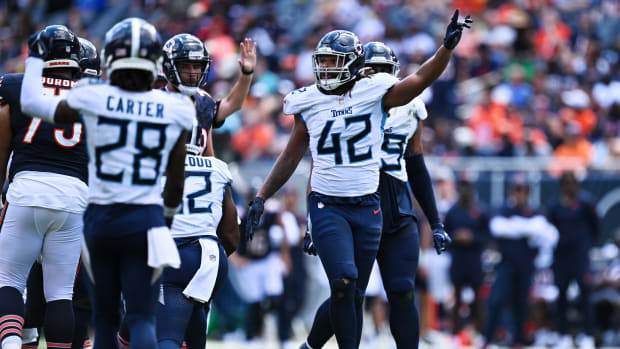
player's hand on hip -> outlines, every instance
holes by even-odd
[[[446,30],[446,34],[444,38],[444,46],[448,49],[452,50],[457,46],[461,38],[463,28],[471,28],[471,25],[473,22],[470,15],[467,15],[464,20],[464,22],[458,22],[459,13],[459,9],[456,9]]]
[[[431,224],[433,243],[435,248],[438,255],[447,250],[452,242],[452,240],[447,233],[444,228],[443,224],[440,223],[436,223],[432,225]]]
[[[264,210],[264,200],[259,197],[255,197],[251,203],[248,212],[246,220],[245,231],[245,236],[246,240],[251,240],[253,236],[253,231],[258,225],[260,221],[261,216]]]

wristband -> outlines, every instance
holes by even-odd
[[[163,207],[164,213],[164,217],[167,218],[172,218],[178,212],[181,207],[181,205],[179,205],[176,207],[169,207],[165,205]]]
[[[242,66],[241,69],[241,73],[244,75],[249,75],[253,74],[254,70],[252,70],[248,72],[246,72],[243,68]]]

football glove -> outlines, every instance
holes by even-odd
[[[308,214],[307,216],[306,231],[303,242],[303,250],[306,254],[310,255],[315,256],[317,255],[317,251],[312,240],[311,232],[312,226],[311,220],[310,219],[310,215]]]
[[[452,240],[446,232],[442,223],[435,223],[431,225],[433,242],[435,248],[438,255],[439,255],[444,251],[446,251],[449,246],[452,242]]]
[[[467,15],[464,20],[464,22],[458,22],[459,13],[459,9],[456,9],[447,28],[445,37],[444,38],[444,45],[446,48],[451,50],[455,48],[460,41],[463,28],[471,28],[470,24],[474,22],[473,21],[470,15]]]
[[[46,60],[49,50],[48,48],[51,46],[51,42],[44,42],[47,41],[43,38],[41,36],[42,31],[38,31],[40,32],[35,33],[30,36],[28,40],[29,52],[30,57],[40,58]],[[54,40],[50,39],[49,41]]]
[[[264,200],[259,197],[255,197],[251,203],[248,212],[246,220],[245,231],[245,236],[246,240],[251,240],[253,236],[253,231],[259,223],[264,210]]]

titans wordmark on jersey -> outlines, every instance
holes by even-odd
[[[406,105],[394,108],[389,111],[389,116],[384,126],[384,136],[381,148],[381,170],[404,182],[408,181],[405,165],[404,154],[409,140],[417,130],[418,120],[425,120],[428,114],[423,101],[418,96]]]
[[[310,137],[310,148],[313,160],[313,169],[311,179],[311,185],[313,190],[322,194],[343,197],[352,197],[374,193],[377,189],[379,180],[380,152],[383,123],[386,116],[382,107],[382,97],[398,80],[389,74],[379,73],[357,81],[352,90],[344,95],[328,95],[321,93],[315,85],[293,91],[284,98],[284,114],[299,114],[305,123]]]
[[[68,93],[66,100],[70,107],[80,111],[86,128],[86,136],[89,155],[89,202],[104,205],[118,203],[142,205],[156,204],[161,206],[162,202],[159,181],[165,170],[170,152],[178,140],[182,131],[191,129],[196,112],[193,104],[189,98],[181,94],[154,90],[146,92],[128,92],[99,80],[83,79]]]
[[[216,231],[223,213],[223,202],[226,186],[231,184],[232,176],[226,163],[214,157],[208,157],[196,156],[187,154],[185,162],[185,182],[182,206],[180,211],[175,215],[171,231],[174,238],[212,235],[216,236]]]

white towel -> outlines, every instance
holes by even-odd
[[[211,298],[216,281],[219,269],[219,247],[217,242],[213,240],[205,238],[201,238],[199,242],[201,246],[201,262],[200,267],[196,272],[186,287],[183,291],[184,295],[189,298],[202,303],[208,302]]]
[[[171,236],[170,231],[166,226],[154,227],[147,231],[148,254],[147,265],[155,269],[151,281],[152,284],[160,277],[164,267],[171,267],[175,269],[179,268],[181,263],[179,254],[175,242]]]

